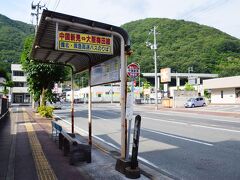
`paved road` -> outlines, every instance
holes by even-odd
[[[235,118],[215,116],[200,114],[176,112],[164,111],[156,111],[137,106],[134,110],[135,114],[140,114],[142,117],[142,125],[140,142],[139,157],[142,161],[160,171],[164,171],[180,179],[240,179],[240,122],[240,118]],[[93,104],[93,134],[98,138],[107,142],[116,148],[120,148],[120,107],[116,105],[104,104]],[[76,121],[75,125],[79,128],[86,130],[88,126],[87,113],[87,105],[82,104],[78,104],[75,108]],[[69,105],[65,105],[62,110],[54,111],[57,115],[70,121]]]

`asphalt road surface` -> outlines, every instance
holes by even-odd
[[[134,115],[138,114],[142,116],[141,133],[139,148],[139,159],[144,163],[161,172],[165,172],[179,179],[228,179],[235,180],[240,179],[240,118],[234,118],[219,116],[214,116],[201,114],[174,112],[161,110],[161,111],[150,110],[150,108],[139,106],[134,107]],[[120,141],[121,128],[120,121],[120,106],[116,104],[93,104],[93,110],[92,114],[93,120],[93,135],[100,140],[105,142],[117,149],[120,149]],[[75,107],[75,124],[76,128],[87,131],[88,127],[88,108],[87,104],[77,104]],[[70,106],[66,103],[61,110],[56,110],[55,114],[64,119],[70,122]]]

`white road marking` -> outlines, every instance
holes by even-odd
[[[159,121],[171,123],[177,124],[188,125],[188,123],[185,123],[174,121],[176,119],[165,120],[161,119],[157,119],[148,117],[142,116],[142,118],[149,119],[155,121]]]
[[[151,118],[147,117],[143,117],[143,118],[150,119],[154,121],[160,121],[169,123],[173,123],[178,124],[186,125],[190,126],[188,125],[195,127],[200,127],[210,129],[225,131],[240,133],[240,130],[234,130],[230,129],[222,128],[217,125],[206,126],[202,125],[189,123],[185,123],[173,121],[158,119]],[[174,120],[173,118],[172,120]]]
[[[92,117],[95,117],[102,120],[106,121],[110,121],[112,120],[105,119],[98,116],[92,115]]]
[[[149,161],[146,159],[140,156],[138,156],[138,159],[143,162],[149,166],[159,170],[167,173],[168,174],[172,174],[168,172],[167,171],[162,169],[158,166],[150,161]],[[114,148],[120,152],[120,148],[113,144],[97,136],[93,135],[93,137],[106,144],[109,145],[109,146]],[[192,140],[185,138],[174,136],[173,135],[171,136],[176,138],[176,137],[180,139],[191,141],[197,143],[203,144],[209,146],[213,146],[213,144],[206,143],[198,141]],[[88,135],[88,132],[87,131],[76,126],[75,128],[82,132],[83,134]],[[66,123],[70,125],[72,124],[66,120],[62,119],[61,117],[54,114],[57,117],[61,119]],[[131,153],[130,154],[131,156]]]
[[[142,127],[143,130],[158,134],[174,138],[183,140],[196,143],[205,145],[209,146],[213,146],[213,144],[207,143],[200,141],[186,138],[178,136],[165,133],[156,131],[155,130],[151,130],[143,128]]]
[[[206,128],[209,129],[219,130],[223,131],[227,131],[231,132],[240,133],[240,131],[238,130],[227,129],[223,128],[214,127],[204,126],[195,124],[191,126]]]

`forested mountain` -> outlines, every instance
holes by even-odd
[[[11,63],[19,63],[25,37],[35,32],[34,31],[33,26],[19,21],[12,20],[5,16],[0,14],[0,67],[4,68],[5,69],[9,72]]]
[[[154,72],[153,50],[146,46],[146,41],[153,43],[153,34],[148,32],[154,27],[152,26],[157,26],[157,52],[158,60],[157,58],[158,70],[163,67],[171,67],[173,72],[187,72],[189,67],[193,67],[194,72],[199,73],[218,73],[222,76],[240,75],[240,40],[218,30],[210,27],[191,22],[187,22],[183,20],[176,20],[153,18],[147,18],[149,19],[140,20],[127,23],[122,26],[129,34],[131,39],[133,54],[129,59],[129,62],[136,62],[140,64],[142,72]]]
[[[158,70],[163,67],[171,67],[173,72],[187,72],[188,67],[193,67],[195,73],[218,73],[222,76],[240,75],[240,40],[218,30],[210,27],[191,22],[187,22],[182,20],[175,20],[155,18],[147,18],[149,19],[140,20],[127,23],[122,26],[129,33],[131,40],[133,52],[132,56],[129,58],[129,62],[138,62],[141,66],[141,72],[154,72],[153,50],[146,46],[146,41],[153,43],[153,34],[148,32],[155,26],[157,26],[157,42]],[[15,21],[8,18],[6,16],[0,15],[0,66],[10,71],[10,64],[19,62],[25,37],[33,33],[34,31],[33,26],[19,21]]]

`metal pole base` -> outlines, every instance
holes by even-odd
[[[115,168],[116,170],[123,174],[125,174],[125,170],[128,166],[129,168],[131,164],[130,160],[127,160],[121,158],[117,159],[117,160]]]
[[[136,169],[131,169],[131,167],[127,167],[125,170],[125,174],[127,178],[134,179],[140,178],[140,170],[137,166]]]

